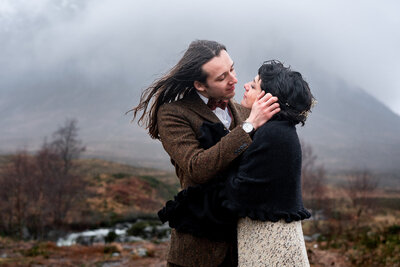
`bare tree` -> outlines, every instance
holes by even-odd
[[[85,183],[81,177],[74,172],[74,167],[73,160],[77,159],[85,149],[81,141],[77,139],[78,135],[77,121],[73,119],[68,119],[63,126],[58,129],[53,135],[53,140],[49,145],[44,144],[42,151],[46,151],[47,155],[53,155],[53,158],[59,158],[62,162],[61,168],[50,168],[48,173],[49,177],[48,182],[52,189],[50,193],[51,200],[53,204],[53,214],[56,224],[61,225],[71,207],[78,198],[83,191],[84,193]],[[53,161],[53,163],[58,166],[57,161]]]
[[[18,153],[10,158],[9,163],[4,165],[0,171],[0,231],[10,234],[17,233],[22,238],[24,228],[28,229],[36,237],[43,236],[45,227],[60,226],[64,223],[67,215],[84,195],[86,188],[86,181],[77,173],[75,160],[84,149],[77,137],[76,120],[67,120],[64,126],[60,128],[54,133],[52,143],[44,142],[41,149],[33,156],[24,151]]]
[[[355,229],[358,229],[360,219],[365,212],[372,207],[373,203],[373,199],[371,199],[371,194],[377,189],[379,181],[372,176],[370,171],[365,170],[358,172],[354,172],[346,176],[346,182],[342,186],[347,194],[350,200],[350,202],[354,211],[354,215]]]
[[[301,140],[302,154],[302,189],[303,199],[307,200],[307,205],[311,210],[312,215],[314,219],[313,221],[313,225],[316,231],[320,231],[319,226],[318,214],[323,210],[329,209],[329,207],[324,206],[322,200],[326,198],[326,184],[325,177],[326,173],[324,167],[321,165],[317,165],[316,161],[317,157],[314,153],[312,147],[308,144]]]
[[[36,203],[36,208],[32,214],[32,218],[33,228],[41,235],[44,231],[44,226],[54,224],[56,220],[55,215],[55,209],[60,208],[54,200],[55,191],[58,189],[57,183],[61,183],[65,180],[63,176],[63,162],[60,156],[53,151],[45,142],[35,156],[35,161],[38,171],[36,177],[37,183],[33,186],[31,199]]]
[[[26,225],[27,220],[30,207],[32,203],[29,200],[29,190],[34,183],[33,176],[36,171],[36,167],[32,162],[31,158],[26,151],[22,151],[13,156],[12,156],[8,164],[2,169],[0,177],[0,197],[2,205],[0,206],[2,226],[3,230],[11,234],[16,232],[21,239],[23,236],[23,230]]]
[[[324,167],[321,165],[317,165],[316,162],[317,157],[314,153],[312,147],[308,144],[302,141],[301,143],[302,147],[302,186],[303,198],[308,199],[314,199],[318,200],[324,197],[326,193],[325,181],[325,177],[326,173]]]
[[[51,143],[51,148],[60,156],[64,163],[63,170],[65,174],[69,173],[70,169],[72,166],[72,160],[79,158],[80,155],[85,149],[84,145],[83,147],[81,141],[77,139],[78,134],[77,121],[74,119],[67,119],[64,125],[57,130],[53,135],[53,140]]]

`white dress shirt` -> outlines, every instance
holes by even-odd
[[[229,114],[228,108],[227,106],[224,110],[218,107],[214,110],[211,111],[218,117],[218,118],[225,127],[227,129],[229,129],[232,119]],[[208,98],[202,95],[196,90],[197,93],[206,105],[207,105],[208,101]]]

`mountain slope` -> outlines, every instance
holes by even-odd
[[[167,155],[159,142],[149,138],[145,131],[135,123],[130,123],[131,114],[124,115],[138,100],[138,87],[134,91],[130,82],[107,77],[100,78],[94,81],[72,72],[49,77],[33,84],[26,83],[2,84],[7,90],[0,90],[0,112],[2,113],[0,135],[0,153],[9,153],[22,148],[34,150],[40,146],[45,136],[49,136],[68,118],[78,118],[79,136],[87,148],[86,157],[99,157],[137,165],[167,169],[172,168]],[[313,146],[320,162],[324,163],[326,168],[332,170],[370,169],[392,171],[400,169],[400,118],[381,103],[361,89],[346,83],[340,79],[315,70],[309,72],[307,79],[318,102],[304,127],[298,127],[300,137]],[[137,76],[137,84],[145,84],[144,80]],[[241,95],[238,91],[236,99],[240,99]]]
[[[342,81],[325,76],[324,79],[311,80],[311,84],[318,102],[305,127],[299,129],[299,133],[302,138],[313,145],[318,156],[328,169],[338,169],[345,170],[366,168],[376,170],[398,170],[400,162],[400,117],[394,113],[381,103],[361,89],[350,86]]]

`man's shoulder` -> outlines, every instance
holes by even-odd
[[[193,92],[190,92],[189,94],[182,98],[168,103],[165,103],[160,106],[159,110],[170,110],[183,109],[187,109],[191,107],[200,103],[201,101],[199,97]]]
[[[250,111],[252,110],[250,109],[249,109],[236,102],[235,100],[232,100],[235,107],[241,111],[251,112]]]
[[[185,110],[190,108],[190,104],[186,103],[188,102],[184,100],[186,99],[182,99],[168,103],[165,103],[160,106],[159,109],[159,114],[162,113],[168,112],[169,113],[182,113],[182,110]]]
[[[166,121],[170,121],[171,119],[175,119],[187,121],[191,121],[204,120],[200,118],[202,118],[206,115],[202,114],[205,113],[204,108],[200,107],[201,103],[191,101],[184,98],[173,102],[167,103],[162,104],[159,108],[157,115],[157,119],[159,122]]]
[[[237,102],[235,101],[237,100],[231,99],[232,104],[237,111],[245,118],[247,118],[249,115],[251,111],[251,109],[249,109],[243,106]]]
[[[180,100],[168,103],[166,103],[162,104],[159,108],[159,112],[166,111],[173,111],[177,109],[177,108],[181,108],[185,106],[182,102],[181,100]]]

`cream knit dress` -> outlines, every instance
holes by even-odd
[[[250,218],[239,219],[238,226],[238,267],[262,267],[267,266],[290,267],[295,266],[297,267],[310,266],[308,259],[302,230],[301,221],[294,221],[288,224],[283,220],[276,222],[251,220]]]

